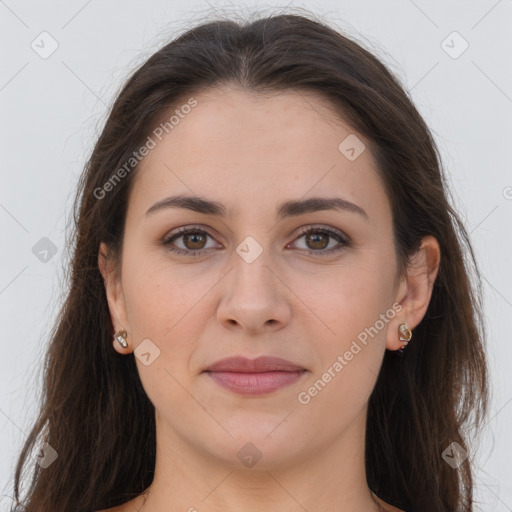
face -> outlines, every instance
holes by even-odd
[[[320,96],[289,91],[267,96],[225,88],[194,95],[197,105],[152,149],[139,168],[130,196],[124,236],[121,272],[109,294],[109,304],[115,328],[127,330],[145,391],[155,407],[159,439],[239,466],[239,450],[258,450],[263,456],[259,467],[300,462],[354,431],[359,437],[364,427],[366,407],[382,362],[388,330],[397,326],[400,293],[393,240],[391,208],[366,139],[337,117]],[[254,376],[252,394],[223,386],[221,376],[204,371],[215,362],[234,355],[252,359],[262,356],[280,357],[297,365],[303,371],[271,374],[275,388],[265,388],[269,381]],[[164,202],[170,196],[191,196],[223,205],[225,211],[200,212]],[[332,207],[286,208],[287,202],[304,202],[316,198],[341,199],[337,208]],[[243,386],[248,383],[242,376],[229,382]]]

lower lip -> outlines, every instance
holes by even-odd
[[[221,386],[236,393],[247,395],[257,395],[272,392],[289,385],[300,379],[307,370],[300,370],[298,371],[273,371],[258,373],[228,372],[207,372],[212,379]]]

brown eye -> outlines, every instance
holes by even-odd
[[[328,246],[329,242],[330,235],[323,233],[313,232],[315,233],[309,233],[305,235],[306,244],[312,249],[323,250]]]
[[[183,235],[183,242],[187,249],[194,250],[198,250],[203,249],[206,242],[206,237],[204,233],[200,232],[194,232]]]
[[[179,254],[193,254],[191,255],[201,254],[210,248],[206,246],[209,238],[214,239],[211,235],[205,231],[194,227],[188,228],[180,228],[178,232],[163,240],[162,243],[164,246],[168,246],[168,249]],[[182,246],[175,244],[179,241]]]
[[[304,239],[305,246],[304,250],[314,255],[322,255],[333,254],[349,246],[350,246],[350,239],[341,232],[325,227],[316,227],[301,230],[301,235],[296,240]],[[329,248],[330,240],[334,240],[336,243]]]
[[[304,239],[305,243],[305,247],[299,248],[315,256],[333,254],[338,252],[346,247],[350,246],[350,239],[340,231],[325,227],[317,228],[316,227],[301,230],[301,235],[296,240]],[[170,251],[183,255],[188,255],[197,256],[205,253],[208,249],[217,247],[207,247],[208,238],[214,239],[207,231],[193,227],[188,227],[178,229],[178,232],[173,234],[162,241],[163,246],[167,246]],[[335,242],[333,246],[329,247],[331,240]],[[182,248],[177,244],[178,240],[182,244]]]

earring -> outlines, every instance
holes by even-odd
[[[404,342],[401,347],[398,351],[401,354],[403,354],[405,348],[412,337],[412,332],[409,328],[405,323],[401,323],[399,326],[399,337],[400,341]]]
[[[126,339],[127,335],[126,331],[119,331],[121,332],[116,332],[114,335],[114,340],[116,340],[123,348],[127,348],[128,346]]]

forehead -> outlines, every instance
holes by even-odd
[[[367,140],[355,131],[337,114],[326,100],[312,93],[292,90],[265,95],[238,89],[223,87],[192,95],[197,105],[183,110],[176,124],[169,125],[160,140],[152,135],[156,145],[143,160],[136,175],[131,202],[135,208],[147,210],[154,202],[175,194],[199,195],[226,203],[232,213],[240,213],[249,206],[270,210],[284,199],[298,199],[307,195],[341,195],[347,200],[355,202],[367,211],[382,216],[382,210],[389,210],[389,204]],[[347,159],[345,140],[355,147],[357,158]],[[167,120],[180,108],[179,103],[162,119]]]

